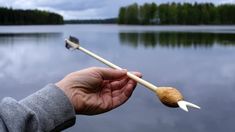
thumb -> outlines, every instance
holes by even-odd
[[[97,71],[101,76],[104,80],[113,80],[118,79],[126,75],[127,74],[127,70],[120,70],[108,68],[98,68]]]

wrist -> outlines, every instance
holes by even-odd
[[[82,95],[82,91],[81,93],[78,89],[77,91],[78,88],[75,87],[75,88],[72,86],[68,84],[64,83],[61,81],[56,83],[55,82],[55,86],[56,86],[60,89],[62,90],[69,100],[73,107],[76,113],[76,114],[80,114],[81,112],[79,111],[82,111],[84,102],[83,100],[85,99],[81,98],[85,96]]]
[[[61,81],[58,82],[53,85],[57,86],[57,88],[58,88],[64,92],[64,93],[70,101],[72,105],[71,96],[69,92],[68,93],[69,88],[67,84],[66,84]]]

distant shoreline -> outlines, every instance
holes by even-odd
[[[64,20],[64,24],[117,24],[117,18],[108,18],[106,19],[87,19],[81,20],[77,19],[73,20]]]

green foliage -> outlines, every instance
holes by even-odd
[[[125,19],[126,21],[126,8],[122,7],[121,7],[119,12],[118,21],[119,24],[125,24],[126,23]]]
[[[64,21],[62,16],[58,14],[46,11],[32,10],[26,10],[14,9],[10,8],[0,7],[0,25],[27,25],[36,24],[34,25],[43,24],[63,24]]]
[[[125,18],[127,18],[129,19],[126,19],[126,23],[129,24],[139,24],[139,17],[138,19],[139,13],[138,15],[139,11],[138,13],[139,8],[138,10],[138,5],[135,3],[129,6],[128,7],[126,10]]]
[[[150,3],[152,4],[145,3],[144,5],[139,7],[139,14],[138,12],[139,16],[139,22],[140,24],[144,24],[148,25],[146,24],[151,24],[153,19],[157,17],[157,5],[154,3]]]
[[[123,7],[121,7],[119,11],[118,22],[120,24],[141,24],[145,25],[154,24],[168,24],[189,25],[193,25],[220,24],[235,24],[235,15],[232,14],[235,12],[235,5],[233,4],[226,4],[215,6],[214,4],[210,3],[197,3],[195,2],[194,4],[190,3],[176,3],[172,2],[174,3],[167,3],[159,5],[159,6],[154,3],[146,3],[142,5],[138,6],[137,4],[133,4],[129,6]]]

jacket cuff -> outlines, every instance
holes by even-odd
[[[35,112],[39,121],[39,125],[43,131],[60,131],[69,127],[70,127],[75,124],[75,122],[76,118],[74,109],[71,103],[68,98],[63,91],[53,84],[49,84],[42,89],[31,95],[20,101],[20,105],[21,104],[25,106]]]

